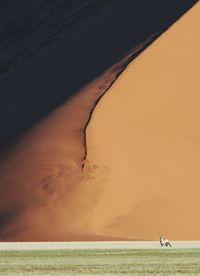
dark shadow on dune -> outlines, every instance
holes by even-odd
[[[31,126],[39,119],[75,94],[78,90],[118,61],[126,53],[155,33],[163,32],[167,28],[194,4],[197,0],[178,0],[158,1],[140,0],[136,1],[128,0],[112,0],[102,1],[98,0],[70,1],[58,0],[54,1],[46,0],[31,1],[19,0],[1,1],[0,14],[0,37],[1,43],[0,60],[1,64],[0,69],[1,76],[0,89],[1,93],[0,98],[0,148],[2,148],[18,135]]]
[[[19,209],[15,208],[11,209],[10,209],[0,213],[0,228],[5,227],[13,218],[14,217],[16,216],[19,211]]]

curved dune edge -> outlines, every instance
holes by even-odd
[[[0,209],[0,240],[16,241],[17,240],[30,241],[89,240],[105,239],[90,231],[88,226],[89,214],[92,207],[90,199],[92,195],[90,191],[82,188],[83,169],[87,152],[87,148],[85,138],[85,128],[90,119],[91,114],[100,97],[104,94],[131,60],[145,47],[152,41],[153,37],[151,37],[136,47],[119,62],[110,68],[103,74],[78,92],[76,96],[64,104],[38,123],[17,141],[16,145],[2,156],[0,160],[0,190],[1,194]],[[92,197],[94,199],[93,190]]]
[[[199,220],[200,206],[199,200],[200,188],[200,175],[199,171],[200,157],[200,85],[199,81],[200,45],[200,39],[198,33],[200,26],[200,3],[185,15],[152,45],[135,60],[129,66],[97,105],[87,129],[87,144],[88,148],[87,161],[84,171],[84,179],[82,184],[90,190],[93,206],[88,226],[99,236],[121,237],[125,239],[153,240],[158,238],[158,232],[167,235],[170,239],[185,240],[200,239],[200,224]]]

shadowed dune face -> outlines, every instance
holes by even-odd
[[[96,234],[90,231],[88,224],[93,203],[96,196],[94,190],[87,189],[82,185],[84,163],[86,154],[85,136],[84,129],[90,117],[90,113],[99,97],[101,97],[118,76],[129,61],[139,51],[149,43],[152,39],[148,39],[144,44],[139,45],[129,54],[122,60],[106,71],[103,75],[96,79],[84,88],[74,97],[40,122],[33,128],[20,138],[15,146],[1,157],[0,162],[0,192],[1,196],[0,207],[0,240],[72,240],[97,239]]]
[[[54,110],[77,93],[81,89],[116,63],[128,52],[153,34],[162,32],[193,5],[198,0],[171,0],[165,1],[153,0],[153,4],[148,0],[74,0],[5,0],[0,2],[0,92],[0,124],[1,128],[0,137],[0,151],[15,138],[29,128],[45,115]]]
[[[87,131],[88,157],[87,155],[88,164],[85,168],[85,175],[91,177],[83,184],[92,187],[96,183],[99,199],[94,208],[90,224],[96,234],[110,236],[121,236],[125,238],[142,239],[157,239],[159,232],[167,235],[173,239],[200,239],[200,224],[199,220],[200,206],[199,202],[200,186],[200,176],[199,172],[200,158],[200,95],[199,70],[200,56],[199,52],[200,44],[198,33],[200,26],[200,5],[198,4],[173,26],[133,62],[103,98],[95,110]]]
[[[167,105],[162,109],[160,104],[161,96],[156,96],[157,86],[153,86],[158,80],[153,78],[159,75],[153,70],[157,67],[154,63],[158,51],[160,58],[158,64],[161,68],[168,68],[165,64],[165,58],[168,54],[169,47],[174,55],[174,64],[177,64],[177,50],[171,47],[173,32],[178,36],[176,40],[179,48],[179,41],[188,29],[189,22],[178,23],[180,30],[176,26],[153,47],[135,63],[130,67],[113,87],[108,95],[101,101],[90,122],[92,112],[100,98],[108,89],[129,62],[156,37],[151,36],[144,44],[140,44],[133,52],[82,89],[64,104],[38,123],[17,140],[15,145],[0,157],[0,240],[91,240],[152,238],[154,227],[152,223],[152,216],[148,217],[148,226],[146,222],[146,209],[152,214],[157,213],[157,205],[150,203],[160,202],[160,208],[166,208],[166,202],[154,192],[156,187],[161,187],[145,170],[149,165],[152,154],[145,147],[153,148],[157,131],[152,131],[152,145],[146,143],[145,137],[150,136],[145,127],[142,123],[146,123],[151,131],[151,113],[147,111],[152,97],[150,92],[144,89],[150,86],[161,112],[167,109]],[[42,81],[48,80],[48,88],[54,83],[53,91],[58,80],[49,82],[51,74]],[[166,81],[167,69],[160,79],[160,88]],[[170,20],[162,23],[162,28],[158,31],[165,29],[175,16],[175,13]],[[171,82],[169,73],[169,84],[173,83],[170,88],[174,88],[180,78],[179,74],[175,81]],[[139,97],[141,94],[146,100],[146,106]],[[185,53],[188,48],[183,48],[180,61]],[[192,47],[187,40],[183,47]],[[30,88],[40,93],[36,88],[38,84]],[[159,174],[162,178],[164,172],[160,169]],[[40,89],[44,88],[43,83],[39,83]],[[174,111],[170,118],[174,120],[175,104]],[[63,75],[66,81],[65,72],[61,69]],[[152,150],[155,157],[158,151]],[[136,143],[143,140],[144,145]],[[87,127],[87,140],[85,140],[86,128]],[[28,104],[24,109],[30,109]],[[155,122],[154,129],[158,130]],[[166,229],[159,229],[160,233]],[[168,101],[171,102],[170,93]],[[160,148],[164,148],[161,142]],[[141,105],[143,111],[141,116]],[[172,187],[171,183],[168,188]]]
[[[83,142],[84,138],[83,128],[88,118],[88,112],[92,107],[97,96],[103,92],[105,81],[111,81],[115,74],[107,73],[84,89],[75,97],[54,112],[32,129],[26,133],[12,151],[9,151],[6,157],[2,158],[1,163],[0,175],[1,181],[1,196],[0,209],[2,213],[2,218],[0,217],[2,238],[5,239],[10,232],[14,233],[14,238],[28,240],[53,240],[66,239],[76,234],[74,229],[82,228],[82,234],[84,237],[84,224],[88,222],[80,220],[82,211],[77,207],[77,215],[75,206],[80,204],[80,198],[75,200],[72,194],[75,187],[82,179],[82,165],[85,152]],[[80,219],[76,221],[78,215]]]

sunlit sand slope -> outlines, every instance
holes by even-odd
[[[194,89],[198,72],[194,70],[198,55],[197,51],[198,47],[195,36],[197,32],[192,29],[199,13],[195,10],[184,18],[129,68],[98,106],[98,100],[109,88],[130,61],[157,37],[162,29],[156,27],[157,32],[152,32],[134,50],[118,63],[106,69],[102,75],[91,81],[60,107],[38,122],[4,151],[0,157],[0,241],[52,241],[75,240],[110,240],[155,238],[155,230],[169,234],[175,234],[173,227],[178,215],[180,216],[177,230],[189,222],[183,219],[183,214],[193,222],[196,220],[195,198],[191,206],[187,207],[185,202],[195,194],[197,199],[197,174],[198,152],[197,148],[198,96]],[[176,199],[179,191],[184,185],[187,196]],[[122,28],[128,32],[127,36],[134,37],[133,33],[120,22]],[[37,114],[41,101],[34,105],[34,100],[31,104]],[[125,45],[127,41],[117,32],[119,42]],[[59,93],[58,79],[55,80],[55,94]],[[112,49],[111,43],[105,39],[104,44]],[[47,90],[41,81],[40,85],[47,94]],[[193,193],[187,185],[194,186]],[[199,233],[196,226],[194,237]],[[82,76],[77,73],[77,82]],[[64,73],[67,85],[68,75]],[[35,93],[41,90],[31,88]],[[192,182],[187,182],[191,174]],[[87,68],[95,68],[81,64]],[[165,212],[169,205],[169,213]],[[18,92],[20,86],[15,86]],[[163,211],[165,216],[160,217]],[[197,105],[194,110],[193,103]],[[24,106],[29,110],[29,105]],[[92,121],[88,126],[92,115]],[[4,121],[8,123],[5,116]],[[178,72],[173,73],[172,69]],[[193,212],[191,217],[191,207]]]
[[[87,130],[87,141],[88,153],[84,184],[96,193],[96,199],[90,221],[90,225],[95,233],[99,235],[137,239],[156,239],[159,232],[173,239],[200,239],[200,223],[199,219],[200,209],[200,98],[199,66],[200,62],[200,39],[199,35],[200,25],[200,4],[198,4],[185,15],[132,63],[102,99],[96,108]]]
[[[94,198],[93,190],[83,189],[82,185],[83,171],[84,164],[87,151],[85,145],[85,129],[91,113],[97,101],[106,91],[115,80],[130,60],[151,41],[151,38],[136,47],[119,62],[114,65],[93,81],[82,89],[73,97],[67,102],[39,122],[16,141],[16,144],[7,151],[0,159],[0,192],[1,196],[0,205],[0,240],[50,241],[59,240],[87,240],[100,239],[88,227],[88,222]]]

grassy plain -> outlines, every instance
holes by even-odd
[[[200,275],[200,249],[194,249],[101,249],[61,250],[12,250],[0,251],[0,275],[74,275]]]

